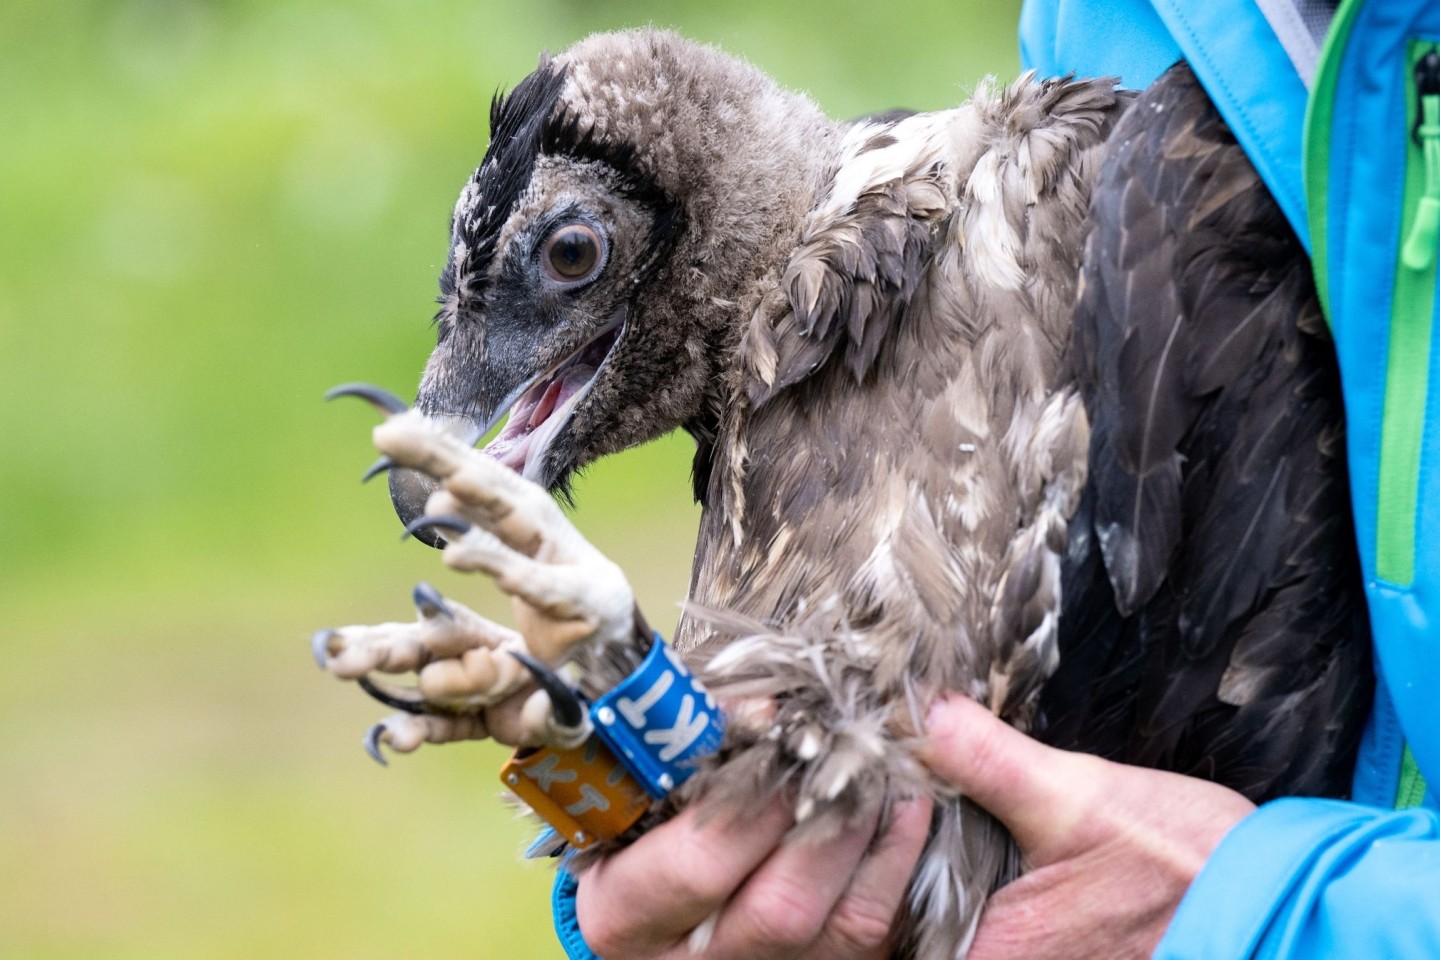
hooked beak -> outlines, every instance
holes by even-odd
[[[427,499],[440,485],[438,480],[426,474],[407,468],[394,468],[389,473],[389,490],[393,506],[402,523],[408,529],[423,515]],[[413,530],[412,535],[423,543],[442,550],[447,543],[433,527]]]

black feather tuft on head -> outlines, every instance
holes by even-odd
[[[453,256],[439,278],[442,302],[456,295],[473,298],[483,290],[485,275],[494,257],[501,229],[532,178],[538,157],[556,155],[604,164],[621,175],[625,194],[655,212],[636,279],[642,281],[654,273],[665,251],[675,243],[688,224],[682,204],[659,187],[650,172],[644,169],[635,144],[611,141],[597,135],[595,125],[557,106],[567,75],[566,67],[544,56],[535,70],[506,95],[496,94],[491,106],[491,140],[483,161],[472,177],[451,224],[452,244],[462,244],[467,253],[460,267],[466,289],[459,291],[460,281]],[[440,334],[442,340],[447,330],[442,322]],[[442,309],[436,320],[443,320],[446,311]]]
[[[468,251],[463,268],[473,285],[479,283],[493,257],[499,234],[512,209],[530,181],[566,77],[566,69],[543,54],[538,67],[506,95],[496,94],[492,101],[490,116],[491,137],[488,149],[465,191],[471,203],[457,208],[451,226],[452,243],[463,244]],[[457,292],[456,266],[452,257],[440,277],[441,295],[447,298]]]

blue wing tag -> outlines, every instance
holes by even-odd
[[[596,732],[621,763],[652,797],[662,798],[697,770],[699,759],[719,749],[724,731],[724,716],[713,696],[704,689],[676,654],[657,633],[653,647],[636,671],[592,704],[591,716]]]

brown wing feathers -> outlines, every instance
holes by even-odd
[[[1090,489],[1072,524],[1060,666],[1042,703],[1050,739],[1120,759],[1213,777],[1259,799],[1283,793],[1344,794],[1370,687],[1368,626],[1361,600],[1343,463],[1343,423],[1333,351],[1320,321],[1304,251],[1188,68],[1179,65],[1152,87],[1121,122],[1095,194],[1076,329],[1092,432]]]

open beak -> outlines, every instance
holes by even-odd
[[[518,398],[508,407],[509,415],[504,429],[482,449],[518,473],[535,482],[544,482],[543,471],[544,454],[557,432],[570,418],[575,408],[590,388],[622,332],[622,325],[618,316],[584,346],[547,372],[529,382]]]
[[[435,412],[427,415],[452,422],[455,433],[467,435],[467,443],[474,443],[490,431],[501,418],[508,416],[503,430],[481,449],[531,481],[547,485],[552,478],[545,476],[545,455],[558,432],[564,427],[597,378],[623,334],[626,311],[622,308],[587,342],[564,359],[520,384],[495,406],[489,419]],[[396,513],[407,526],[423,514],[427,499],[439,486],[437,479],[411,469],[396,468],[389,471],[389,490]],[[440,549],[446,544],[433,530],[417,530],[415,538]],[[424,395],[416,403],[425,409]]]

